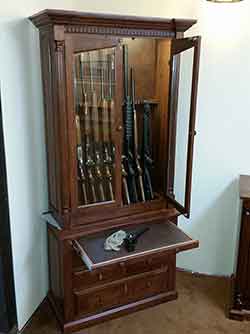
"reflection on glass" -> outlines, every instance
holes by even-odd
[[[177,117],[176,140],[176,155],[175,172],[174,187],[175,199],[183,206],[185,206],[185,193],[186,183],[187,161],[188,147],[189,125],[189,121],[191,102],[192,77],[193,61],[194,48],[188,50],[181,53],[180,58],[180,76],[179,89],[178,100]]]
[[[94,51],[84,52],[75,54],[74,62],[75,103],[77,142],[78,180],[79,189],[78,193],[79,205],[85,205],[114,200],[114,168],[115,148],[112,136],[112,125],[114,121],[114,102],[115,80],[115,48],[111,48]]]

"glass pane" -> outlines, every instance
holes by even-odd
[[[194,48],[181,52],[180,57],[180,77],[178,97],[177,116],[176,138],[175,165],[174,189],[175,199],[183,206],[185,206],[186,174],[187,172],[188,139],[189,137],[189,122],[191,102],[192,78]],[[174,56],[174,61],[177,61],[175,59],[178,55]]]
[[[78,165],[78,199],[79,205],[86,205],[114,200],[115,186],[114,182],[115,154],[115,149],[112,131],[114,120],[114,103],[115,81],[115,48],[106,49],[84,52],[75,54],[74,59],[75,106],[77,141],[77,151],[76,153]]]

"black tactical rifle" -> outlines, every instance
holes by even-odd
[[[140,193],[141,199],[144,203],[145,201],[145,197],[143,181],[143,171],[141,167],[140,161],[139,150],[138,134],[137,121],[137,113],[135,103],[135,83],[133,71],[133,68],[131,68],[131,77],[130,75],[131,85],[132,104],[133,114],[133,120],[134,128],[133,126],[134,138],[134,155],[135,161],[136,175],[138,182],[138,186]]]
[[[151,173],[153,165],[153,160],[151,156],[150,126],[150,122],[151,106],[149,102],[145,101],[144,102],[143,123],[143,138],[142,143],[141,158],[143,173],[143,181],[146,200],[150,200],[154,199],[153,188],[152,190]]]
[[[123,159],[123,164],[127,175],[126,179],[127,179],[128,190],[129,196],[129,200],[132,204],[138,202],[138,198],[136,186],[136,180],[134,164],[135,160],[133,155],[134,151],[133,134],[133,117],[132,100],[128,90],[129,90],[128,52],[128,46],[123,44],[123,61],[124,83],[124,103],[123,107],[124,121],[124,145],[123,152],[124,150]],[[125,197],[126,199],[126,193],[124,188]]]

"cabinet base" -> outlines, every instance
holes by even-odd
[[[250,310],[246,310],[242,309],[244,310],[231,309],[229,312],[229,319],[240,321],[244,321],[245,320],[250,321]]]
[[[77,320],[71,322],[63,323],[62,318],[51,295],[48,296],[50,303],[52,307],[55,312],[57,319],[64,334],[70,334],[74,332],[115,318],[150,307],[166,302],[177,299],[177,291],[172,291],[170,292],[164,293],[132,303],[118,307],[112,309],[101,313],[96,314]]]

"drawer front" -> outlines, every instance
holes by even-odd
[[[149,275],[145,275],[144,277],[135,278],[127,283],[123,284],[125,285],[125,292],[127,292],[127,300],[130,302],[136,301],[145,298],[152,296],[158,293],[164,292],[168,290],[168,267],[166,267],[162,272],[162,270],[157,273]]]
[[[110,265],[102,268],[90,271],[86,269],[74,272],[73,273],[73,289],[76,290],[92,287],[135,275],[151,271],[156,270],[163,267],[170,266],[175,259],[175,254],[158,254],[128,261]]]
[[[105,287],[101,289],[87,293],[77,293],[79,292],[74,293],[75,299],[75,308],[76,316],[95,313],[111,308],[118,305],[122,304],[124,296],[124,284],[114,284],[113,286]]]
[[[88,315],[94,313],[98,313],[122,305],[143,299],[166,291],[170,291],[168,284],[168,277],[169,273],[168,266],[157,271],[139,275],[121,282],[107,285],[103,287],[80,292],[74,292],[76,317],[83,315]]]

